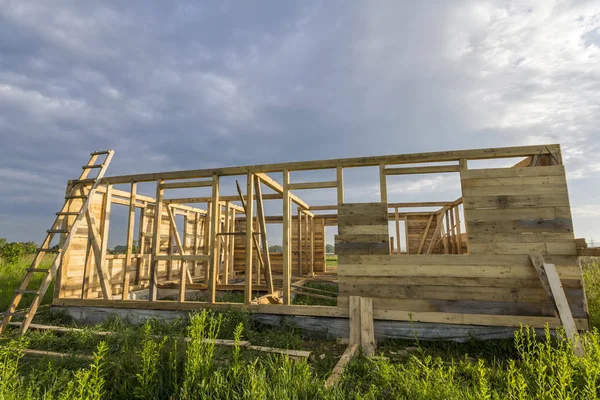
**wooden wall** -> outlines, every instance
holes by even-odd
[[[427,252],[436,232],[438,221],[437,216],[433,214],[429,215],[425,214],[419,215],[407,215],[406,220],[406,227],[408,234],[408,254],[422,254],[427,253]],[[440,252],[440,242],[439,244],[432,247],[432,253],[435,254]],[[439,238],[440,232],[438,231],[435,239]],[[425,236],[425,240],[423,241],[424,236]]]
[[[314,240],[315,244],[314,251],[314,261],[313,272],[325,272],[325,230],[324,219],[315,215],[314,222]],[[298,245],[298,221],[297,216],[293,216],[291,228],[292,233],[291,237],[292,251],[292,274],[298,275],[299,248]],[[245,243],[241,236],[235,236],[234,270],[238,273],[243,273],[245,270]],[[306,234],[304,217],[302,223],[302,244],[303,248],[302,263],[302,274],[308,274],[310,270],[310,244]],[[283,274],[283,254],[270,252],[270,256],[272,267],[273,274]],[[239,229],[245,230],[245,220],[240,220]],[[255,223],[255,229],[258,229],[258,224]],[[254,266],[259,265],[256,260]],[[309,222],[309,235],[311,230]]]
[[[574,317],[580,329],[588,329],[588,318],[580,268],[575,247],[565,175],[563,166],[468,170],[460,172],[470,255],[340,255],[338,272],[340,287],[339,307],[348,307],[348,295],[355,295],[373,298],[374,316],[417,321],[468,324],[517,326],[522,323],[541,328],[547,321],[552,327],[559,324],[528,255],[531,251],[541,251],[548,262],[556,265]]]
[[[390,253],[387,203],[347,203],[338,206],[338,235],[335,236],[335,244],[336,254],[340,255],[359,254],[377,254],[384,255]]]

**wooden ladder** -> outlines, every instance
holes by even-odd
[[[82,167],[83,171],[78,180],[73,181],[67,189],[64,204],[60,211],[56,213],[56,217],[32,263],[19,287],[15,291],[14,297],[7,311],[3,314],[3,318],[0,327],[0,334],[5,330],[13,317],[21,318],[19,334],[23,335],[28,329],[40,303],[62,263],[62,258],[79,226],[83,220],[88,209],[92,198],[98,187],[114,154],[114,150],[107,150],[90,153],[91,157],[87,164]],[[17,312],[17,308],[25,294],[33,295],[33,300],[24,312]],[[41,284],[36,290],[28,287],[35,273],[46,274]],[[39,267],[45,255],[54,252],[56,255],[49,269]],[[50,246],[55,234],[63,235],[57,250]],[[95,178],[88,179],[88,175],[95,169],[99,171]],[[70,217],[75,217],[72,223],[69,223]],[[71,211],[75,207],[81,207],[76,211]],[[81,206],[72,203],[77,200]],[[104,157],[104,161],[98,160]],[[89,190],[85,193],[87,186]]]

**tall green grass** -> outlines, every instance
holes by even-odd
[[[26,269],[30,267],[35,255],[27,255],[22,258],[20,262],[11,264],[0,258],[0,309],[2,312],[6,310],[13,298],[15,289],[19,286],[26,274]],[[30,288],[38,288],[45,275],[37,272],[33,277],[29,285]],[[51,254],[43,258],[38,268],[49,268],[54,258]],[[53,296],[53,285],[51,285],[42,300],[42,304],[46,304],[50,303]],[[22,304],[29,304],[28,300],[30,300],[31,295],[23,295]]]

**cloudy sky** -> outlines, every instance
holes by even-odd
[[[136,1],[54,1],[0,0],[0,238],[40,241],[61,204],[67,179],[76,178],[90,151],[111,148],[117,151],[108,175],[301,160],[528,144],[561,143],[567,170],[576,236],[600,240],[600,95],[600,1],[590,1],[316,1],[167,2]],[[390,186],[390,201],[456,199],[456,180],[418,176]],[[346,194],[353,200],[372,201],[378,190],[375,176],[353,175]]]

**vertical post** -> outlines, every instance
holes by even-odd
[[[246,254],[245,277],[245,304],[250,304],[252,300],[252,272],[253,250],[254,220],[253,221],[254,201],[254,175],[252,172],[248,172],[247,177],[247,190],[246,213]]]
[[[208,287],[209,281],[209,267],[211,264],[210,255],[212,254],[210,251],[210,236],[212,221],[212,216],[213,212],[212,211],[212,202],[208,204],[208,210],[210,211],[210,215],[206,215],[204,223],[203,243],[204,253],[205,255],[209,255],[209,259],[203,262],[204,268],[204,282]]]
[[[195,215],[194,228],[193,254],[198,255],[199,248],[200,226],[200,213],[196,211]],[[192,271],[193,276],[195,277],[199,275],[199,262],[194,260]]]
[[[459,209],[459,205],[457,204],[454,209],[455,215],[455,219],[457,234],[457,240],[458,244],[457,246],[458,250],[458,254],[462,254],[462,234],[460,224],[461,223]]]
[[[107,265],[107,258],[106,258],[108,250],[108,239],[110,224],[110,218],[112,202],[112,185],[108,184],[107,187],[104,199],[104,214],[102,226],[101,243],[101,250],[100,259],[101,267],[108,267],[104,270],[110,274],[110,270]],[[110,275],[101,278],[105,280],[105,284],[109,287],[111,286],[111,279]]]
[[[135,285],[139,285],[145,260],[144,257],[145,252],[146,232],[147,228],[146,209],[147,202],[140,212],[140,217],[138,237],[138,256],[136,266]]]
[[[315,230],[315,226],[314,217],[311,217],[310,236],[310,275],[313,276],[314,274],[314,261],[315,241],[314,234]]]
[[[160,254],[160,241],[161,233],[162,213],[162,209],[164,189],[161,187],[165,180],[158,180],[157,183],[154,216],[153,234],[152,253],[150,268],[150,278],[149,297],[149,301],[156,301],[157,297],[158,283],[158,269],[159,261],[156,260],[156,256]]]
[[[218,262],[219,254],[217,246],[217,234],[219,229],[220,221],[219,187],[219,176],[214,173],[212,186],[211,219],[209,252],[210,260],[208,264],[209,282],[208,281],[209,291],[209,303],[214,304],[216,301],[216,287],[218,267]]]
[[[267,234],[266,223],[260,178],[256,177],[255,180],[256,202],[257,208],[257,217],[261,233],[262,250],[265,276],[265,281],[269,293],[273,293],[274,289],[272,277],[272,270],[269,249]]]
[[[405,230],[405,235],[406,249],[406,253],[407,255],[410,254],[409,245],[409,235],[408,216],[406,215],[404,216]]]
[[[450,221],[449,214],[449,207],[445,212],[446,225],[447,235],[448,249],[448,253],[446,254],[451,254],[453,253],[452,242],[452,237]]]
[[[305,232],[304,239],[305,237],[305,242],[302,250],[306,252],[307,247],[310,247],[310,231],[309,220],[309,216],[306,212],[305,215],[305,220],[304,224]],[[305,259],[304,263],[305,265],[310,261],[308,255]],[[307,268],[307,272],[308,274],[310,268],[311,267]]]
[[[297,210],[297,234],[298,238],[297,238],[298,260],[298,271],[297,269],[298,276],[302,276],[302,220],[302,211],[300,207],[298,207]]]
[[[230,270],[229,274],[231,278],[235,276],[234,264],[235,260],[234,255],[235,257],[235,235],[232,235],[230,239],[229,245],[230,247],[229,254],[230,260],[229,264]],[[232,208],[231,213],[231,219],[230,232],[235,232],[236,210]]]
[[[131,189],[129,207],[126,251],[126,256],[124,261],[123,270],[122,295],[122,300],[127,300],[129,292],[130,270],[132,267],[132,255],[133,241],[134,229],[135,215],[136,193],[137,184],[132,182]]]
[[[231,239],[231,235],[225,235],[223,238],[224,245],[223,270],[223,283],[228,285],[229,279],[229,243]],[[224,226],[224,233],[230,233],[230,224],[231,204],[229,200],[225,203]]]
[[[395,207],[395,225],[397,250],[397,254],[401,254],[400,232],[400,224],[398,211],[398,207]]]
[[[343,173],[343,169],[342,167],[338,167],[336,168],[337,188],[337,204],[339,205],[344,204],[344,190]]]
[[[387,193],[387,184],[385,172],[385,164],[380,164],[380,185],[381,201],[382,203],[386,203],[388,202]]]
[[[451,230],[452,234],[451,238],[452,242],[452,254],[458,254],[457,247],[457,240],[455,232],[456,227],[455,223],[454,214],[454,207],[453,207],[451,208],[450,208],[448,213],[450,218]]]
[[[289,192],[289,184],[290,177],[289,170],[283,170],[283,253],[283,304],[291,305],[291,227],[291,206]]]

